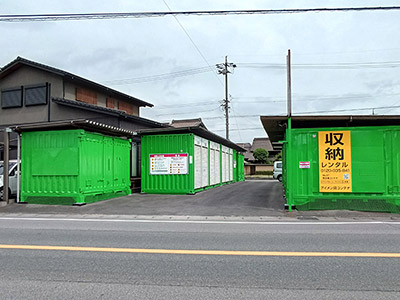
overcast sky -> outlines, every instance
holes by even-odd
[[[394,11],[306,13],[300,14],[212,16],[181,16],[177,18],[190,37],[190,39],[174,17],[46,22],[0,23],[0,65],[3,66],[19,56],[61,69],[103,84],[154,104],[155,107],[141,109],[141,116],[166,123],[173,119],[202,118],[208,129],[221,136],[225,135],[224,113],[220,106],[224,96],[224,77],[216,74],[215,64],[223,62],[226,54],[229,61],[237,65],[229,79],[231,138],[234,142],[251,142],[254,137],[266,137],[258,116],[286,114],[286,72],[285,67],[287,50],[291,48],[293,68],[292,72],[293,114],[399,114],[400,108],[378,108],[390,106],[400,106],[400,10]],[[90,1],[0,0],[0,14],[27,14],[168,11],[166,4],[174,11],[199,10],[262,9],[333,7],[386,6],[400,5],[398,0],[322,1],[298,1],[214,0],[191,1],[165,0],[130,1]],[[154,75],[169,74],[162,80]]]

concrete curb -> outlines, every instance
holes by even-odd
[[[26,219],[40,219],[63,220],[121,220],[152,221],[156,222],[175,221],[212,222],[230,222],[241,223],[246,222],[263,223],[267,222],[276,223],[284,222],[295,223],[307,223],[336,222],[357,223],[361,222],[366,223],[383,222],[385,223],[400,222],[400,216],[365,216],[357,216],[359,217],[349,216],[338,217],[332,216],[298,216],[294,214],[287,216],[204,216],[188,216],[166,215],[153,216],[149,215],[116,215],[94,214],[39,214],[17,213],[0,213],[0,219],[17,219],[21,220]]]

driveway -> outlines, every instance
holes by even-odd
[[[203,219],[214,219],[251,220],[267,220],[271,219],[281,220],[287,218],[289,220],[296,219],[308,221],[327,220],[333,221],[338,220],[352,221],[356,220],[374,220],[378,221],[387,220],[400,221],[400,214],[350,211],[342,210],[308,211],[297,211],[289,212],[284,210],[283,188],[281,183],[276,180],[248,180],[203,191],[193,195],[165,195],[137,194],[98,202],[79,207],[75,206],[20,204],[13,203],[7,206],[0,207],[0,216],[25,217],[48,217],[56,215],[61,218],[79,217],[86,218],[106,217],[115,218],[138,218],[151,219],[156,218],[191,219],[199,217]]]
[[[273,180],[249,180],[251,181],[240,182],[219,187],[200,192],[194,195],[169,195],[135,194],[128,196],[97,202],[80,207],[70,206],[26,204],[14,204],[0,208],[0,213],[20,213],[43,214],[80,214],[131,215],[144,215],[203,216],[259,216],[282,215],[284,208],[283,188],[280,182]]]

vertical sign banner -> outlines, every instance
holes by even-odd
[[[335,193],[352,192],[352,177],[351,154],[351,131],[322,131],[318,133],[319,159],[319,191],[323,193]]]
[[[150,175],[161,175],[182,174],[188,174],[188,153],[179,153],[177,154],[150,154]]]

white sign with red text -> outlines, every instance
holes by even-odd
[[[302,169],[309,169],[310,167],[310,161],[300,161],[299,164],[299,168]]]
[[[150,154],[150,175],[161,175],[182,174],[188,174],[188,153],[179,153],[177,154]]]

